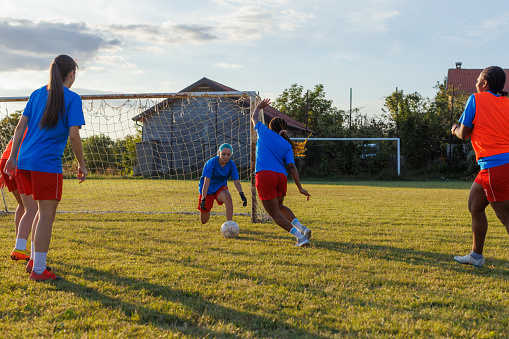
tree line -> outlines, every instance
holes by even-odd
[[[273,106],[282,112],[303,124],[306,128],[315,132],[313,137],[322,138],[400,138],[403,162],[402,177],[413,179],[431,178],[454,179],[467,179],[474,175],[478,170],[471,144],[453,137],[450,133],[450,126],[460,118],[467,96],[452,97],[448,94],[445,81],[436,85],[436,95],[432,98],[424,98],[417,92],[406,94],[401,90],[396,90],[386,97],[381,114],[374,116],[365,115],[357,108],[352,110],[352,120],[349,113],[334,106],[333,101],[326,98],[324,86],[320,84],[307,91],[301,85],[295,84],[284,90],[274,101]],[[396,144],[392,142],[330,142],[309,140],[305,157],[297,162],[304,178],[328,178],[349,177],[383,179],[397,179],[395,168],[396,164]],[[114,140],[105,134],[94,135],[83,139],[83,145],[85,160],[90,173],[113,175],[133,175],[133,169],[137,164],[136,144],[141,142],[141,128],[133,135],[128,135],[121,139]],[[0,120],[0,145],[5,146],[12,136],[21,112],[16,112]],[[64,172],[70,174],[77,169],[69,142],[63,156]]]
[[[400,138],[403,162],[402,177],[413,179],[468,179],[477,172],[478,168],[470,142],[453,137],[450,132],[451,125],[457,122],[463,111],[467,96],[453,96],[447,90],[445,80],[435,86],[436,92],[434,98],[424,98],[418,92],[406,94],[401,90],[396,90],[386,97],[381,114],[374,116],[367,116],[358,109],[352,110],[352,118],[350,123],[350,113],[334,107],[332,101],[327,99],[323,85],[317,85],[311,90],[305,91],[302,85],[294,84],[285,90],[274,102],[274,107],[303,124],[316,133],[313,137],[328,138]],[[368,142],[317,142],[309,141],[302,171],[306,177],[327,178],[350,176],[362,178],[389,179],[396,177],[396,147],[395,142],[378,142],[374,146]],[[375,147],[375,152],[365,156],[367,152]]]

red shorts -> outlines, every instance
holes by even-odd
[[[0,188],[4,188],[4,185],[7,186],[9,192],[11,192],[17,189],[18,189],[15,179],[13,176],[10,180],[9,175],[3,172],[7,159],[1,159],[0,162],[0,176],[1,174],[0,183]]]
[[[504,165],[498,166],[482,170],[478,174],[474,182],[482,185],[486,195],[488,201],[496,202],[509,200],[509,163]]]
[[[266,170],[256,173],[256,186],[259,198],[263,201],[271,200],[277,197],[285,196],[287,191],[287,176],[284,174]]]
[[[200,194],[199,199],[198,206],[198,210],[199,210],[204,213],[210,213],[214,203],[214,199],[218,204],[218,205],[222,205],[224,203],[217,200],[218,195],[224,190],[230,191],[229,190],[227,186],[223,186],[217,190],[214,194],[208,194],[205,199],[205,207],[207,211],[202,210],[200,206],[200,205],[202,198],[202,194]]]
[[[33,195],[33,200],[61,200],[62,193],[63,175],[59,173],[49,173],[24,170],[18,169],[18,176],[20,177],[22,186],[23,194],[27,195]]]

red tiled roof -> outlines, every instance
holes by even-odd
[[[482,69],[469,69],[456,68],[448,70],[447,81],[447,89],[452,92],[453,85],[455,94],[472,94],[477,92],[475,85],[476,85],[478,76],[482,71]],[[504,69],[506,76],[507,81],[504,90],[509,92],[509,69]]]

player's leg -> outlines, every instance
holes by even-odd
[[[232,198],[230,193],[227,189],[223,189],[218,195],[216,199],[220,203],[225,203],[226,220],[228,221],[232,221],[233,219],[233,205]]]
[[[262,204],[267,212],[276,223],[282,228],[291,234],[297,239],[296,246],[309,246],[309,242],[306,236],[305,236],[295,227],[292,224],[281,212],[279,206],[282,205],[284,199],[284,195],[277,197],[270,200],[262,200]]]
[[[472,251],[468,254],[464,256],[455,256],[454,259],[458,262],[464,264],[468,264],[480,267],[484,266],[485,260],[482,254],[488,226],[485,210],[489,203],[484,192],[483,186],[479,182],[474,182],[470,190],[468,203],[468,207],[471,214],[472,239]]]
[[[213,206],[213,200],[214,200],[213,196],[207,195],[205,201],[205,209],[202,209],[201,206],[202,195],[200,193],[198,204],[198,209],[200,212],[200,220],[202,224],[206,224],[208,221],[210,217],[210,212]]]
[[[284,216],[281,212],[279,208],[279,199],[282,197],[277,197],[270,200],[262,200],[262,203],[266,211],[273,220],[281,227],[286,231],[290,232],[292,228],[291,222],[286,218]],[[284,195],[282,198],[284,199]]]
[[[509,200],[505,200],[507,201],[494,202],[490,202],[490,204],[499,219],[506,228],[506,229],[509,234]]]
[[[284,205],[283,204],[282,199],[279,207],[281,212],[285,218],[289,220],[294,227],[295,227],[303,234],[309,239],[311,238],[311,230],[309,229],[301,223],[290,208]]]
[[[29,279],[38,281],[43,280],[55,280],[60,278],[51,272],[46,265],[46,260],[52,233],[52,229],[55,218],[58,205],[62,195],[62,190],[63,178],[62,174],[56,173],[52,173],[32,172],[33,196],[38,205],[38,221],[36,225],[32,251],[34,252],[33,261],[33,267]]]
[[[472,251],[478,254],[482,254],[486,236],[488,228],[488,223],[486,215],[485,210],[489,203],[487,199],[482,185],[474,182],[470,190],[468,203],[468,207],[471,214],[472,224],[472,230],[473,238]]]
[[[204,212],[200,211],[200,220],[202,224],[206,224],[208,221],[210,217],[210,212]]]
[[[39,218],[36,228],[32,250],[34,253],[33,266],[31,269],[30,279],[35,280],[44,280],[48,279],[52,280],[59,279],[52,273],[50,271],[46,265],[46,260],[52,233],[52,228],[59,200],[55,199],[53,200],[38,200]]]
[[[18,204],[15,213],[15,236],[17,237],[19,225],[21,219],[25,211],[22,199],[18,189],[16,189],[11,192],[14,196]]]
[[[24,213],[20,220],[18,228],[18,233],[16,239],[15,247],[11,253],[11,258],[14,260],[24,260],[28,261],[30,258],[30,254],[27,250],[27,240],[31,230],[33,221],[37,211],[37,205],[33,198],[31,188],[31,181],[30,172],[17,169],[19,170],[16,176],[16,182],[24,208]]]

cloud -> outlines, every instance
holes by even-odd
[[[119,45],[120,41],[116,39],[106,40],[99,35],[90,32],[84,23],[56,23],[41,21],[35,22],[27,20],[0,18],[0,25],[0,59],[0,72],[11,71],[22,69],[40,70],[48,68],[53,58],[60,54],[68,54],[83,64],[91,59],[99,50],[113,47]]]
[[[189,43],[204,43],[218,38],[212,33],[213,27],[203,25],[179,24],[168,22],[161,25],[143,24],[121,25],[97,26],[94,28],[110,34],[119,35],[127,39],[133,39],[133,41],[156,44]]]
[[[390,19],[397,17],[400,13],[400,12],[396,10],[385,9],[379,8],[372,7],[361,10],[353,10],[347,13],[347,18],[350,24],[352,29],[356,31],[369,32],[384,32],[388,30],[387,23]]]
[[[244,67],[243,65],[237,64],[231,64],[223,62],[219,62],[221,63],[216,63],[216,66],[221,68],[230,69],[243,69]]]

